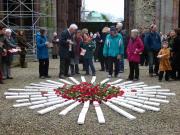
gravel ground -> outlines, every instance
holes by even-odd
[[[38,63],[34,62],[28,63],[28,68],[24,69],[17,68],[13,68],[13,73],[14,79],[5,81],[6,84],[0,86],[0,135],[180,135],[180,81],[163,82],[159,83],[156,78],[148,78],[147,67],[141,67],[141,72],[140,79],[150,85],[160,85],[164,88],[168,88],[175,92],[177,96],[169,98],[170,102],[169,104],[161,104],[161,112],[155,112],[147,111],[143,114],[134,113],[128,110],[128,112],[136,116],[137,120],[131,121],[115,112],[110,109],[104,105],[101,105],[106,120],[106,124],[102,124],[102,125],[98,123],[95,111],[91,105],[87,114],[85,124],[83,125],[78,125],[77,122],[79,112],[81,111],[82,105],[79,106],[71,112],[64,117],[58,116],[58,114],[63,108],[58,109],[50,113],[40,116],[35,112],[38,110],[30,110],[25,107],[19,108],[12,108],[14,101],[6,100],[3,95],[5,91],[9,88],[22,88],[30,83],[34,82],[38,82],[43,81],[38,78]],[[50,75],[52,76],[52,80],[57,80],[58,74],[59,60],[51,60],[50,65]],[[105,78],[108,74],[101,72],[97,72],[97,77],[99,81]],[[127,79],[128,69],[121,76],[123,79]],[[96,64],[96,69],[99,69],[99,64]],[[80,76],[77,76],[77,79],[80,79]]]

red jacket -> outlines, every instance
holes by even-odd
[[[131,62],[135,62],[140,63],[140,56],[144,50],[144,46],[142,41],[140,37],[138,37],[135,39],[130,38],[129,41],[127,48],[127,52],[128,60]]]

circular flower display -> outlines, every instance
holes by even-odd
[[[84,102],[89,100],[92,104],[94,100],[95,101],[98,101],[100,103],[103,101],[108,101],[106,100],[110,99],[114,97],[121,96],[124,94],[124,91],[117,87],[115,87],[105,83],[106,84],[97,84],[95,85],[87,82],[83,82],[77,85],[65,85],[61,88],[56,89],[55,91],[57,95],[69,100],[75,100],[80,102]]]

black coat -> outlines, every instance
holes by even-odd
[[[173,65],[176,70],[180,70],[180,61],[179,63],[180,57],[180,35],[178,35],[174,40],[174,44],[172,48],[173,56],[173,61],[174,65]]]
[[[61,59],[65,59],[70,58],[71,52],[69,50],[69,42],[68,44],[67,40],[72,40],[72,34],[71,36],[68,30],[64,30],[61,34],[59,40],[60,38],[59,47],[60,50],[59,53]]]

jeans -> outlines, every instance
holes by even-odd
[[[49,59],[48,58],[46,59],[39,59],[39,75],[40,77],[45,76],[45,77],[48,76],[49,64]]]
[[[129,62],[130,73],[129,74],[129,79],[132,80],[135,78],[135,79],[139,79],[139,63],[135,62]]]
[[[64,59],[60,58],[60,71],[59,76],[63,76],[61,75],[67,76],[68,75],[70,63],[70,59],[68,58],[62,58]]]
[[[158,74],[159,66],[159,61],[157,57],[158,53],[160,52],[158,51],[149,51],[148,54],[149,68],[149,74],[154,74],[152,73]]]
[[[84,58],[84,62],[85,66],[86,74],[89,74],[89,66],[91,68],[92,74],[93,75],[95,75],[95,68],[93,63],[93,59],[89,58],[85,59],[87,58]]]
[[[124,72],[124,56],[122,54],[121,60],[119,62],[119,70],[120,72]]]
[[[119,72],[119,59],[118,61],[117,57],[108,57],[108,65],[109,75],[112,75],[113,73],[113,63],[115,66],[115,76],[117,76]]]

